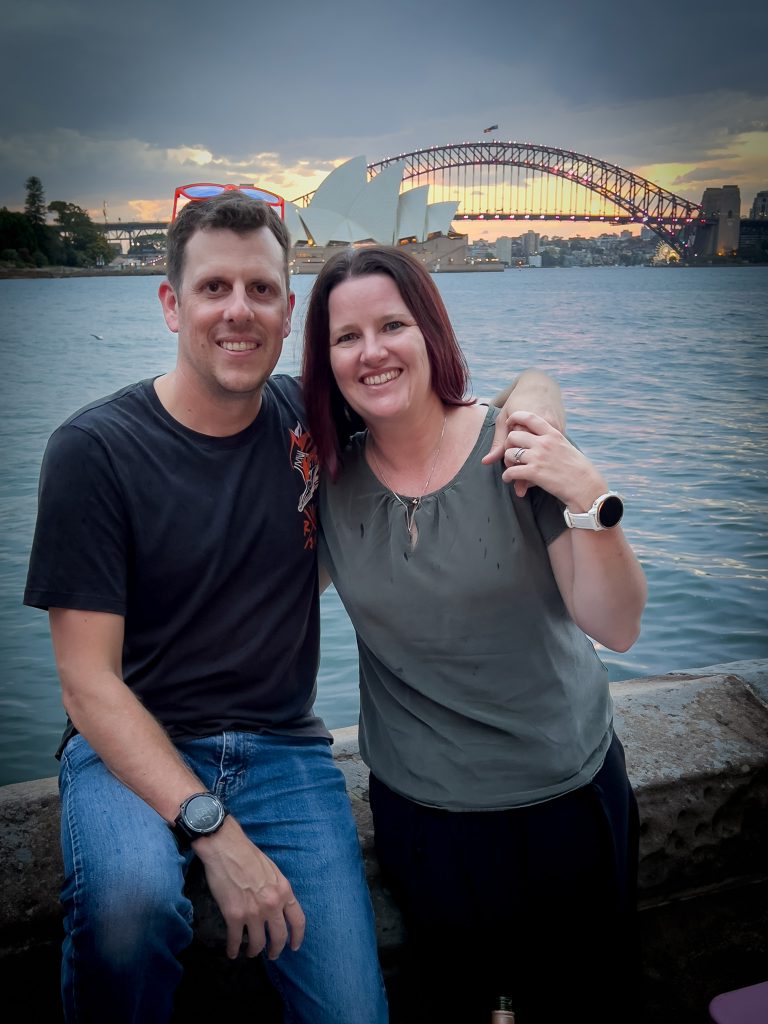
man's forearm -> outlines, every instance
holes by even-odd
[[[77,687],[64,687],[65,703],[70,717],[78,730],[88,741],[112,773],[167,820],[172,822],[178,813],[181,802],[193,793],[204,788],[183,760],[160,724],[140,703],[121,679],[104,674],[89,686],[88,677],[80,676]]]
[[[565,413],[560,386],[555,379],[543,371],[531,367],[521,372],[508,387],[497,394],[491,401],[492,406],[503,408],[507,405],[506,413],[511,414],[515,408],[530,411],[535,411],[562,432],[565,427]]]

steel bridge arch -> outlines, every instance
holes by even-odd
[[[648,227],[679,254],[683,253],[697,223],[703,223],[701,206],[691,202],[622,167],[590,156],[565,149],[532,143],[484,141],[435,146],[391,157],[368,165],[369,175],[374,176],[391,164],[404,160],[403,181],[412,183],[414,187],[449,169],[468,166],[495,167],[505,166],[522,168],[554,176],[591,191],[625,212],[629,219]],[[484,219],[493,219],[494,213],[489,213]],[[546,215],[544,219],[552,219],[553,215]],[[457,220],[463,216],[457,211]]]

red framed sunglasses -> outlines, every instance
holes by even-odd
[[[194,202],[203,201],[227,191],[236,191],[241,192],[253,199],[264,202],[277,210],[284,221],[285,215],[285,202],[284,198],[272,192],[252,185],[240,184],[194,183],[177,187],[174,194],[174,201],[171,222],[176,219],[179,200],[183,198]]]

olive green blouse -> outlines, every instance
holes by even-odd
[[[547,800],[586,784],[599,770],[612,736],[612,707],[606,671],[591,642],[568,616],[551,569],[546,547],[566,528],[559,501],[535,487],[521,500],[501,478],[502,465],[483,466],[480,459],[490,446],[497,409],[489,410],[474,449],[452,482],[425,497],[415,516],[419,539],[412,550],[404,508],[371,471],[365,459],[365,433],[352,438],[338,482],[324,481],[321,491],[319,552],[356,630],[359,653],[361,702],[359,735],[361,754],[373,773],[393,790],[417,802],[452,810],[504,809]]]

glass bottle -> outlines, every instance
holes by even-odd
[[[515,1015],[512,1008],[512,1001],[510,997],[506,996],[499,996],[496,1000],[496,1008],[492,1011],[491,1024],[515,1024]]]

